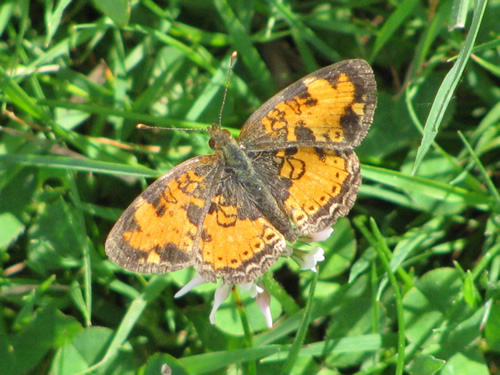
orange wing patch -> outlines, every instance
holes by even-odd
[[[288,181],[290,185],[288,189],[289,196],[284,201],[285,208],[301,234],[308,234],[317,232],[322,230],[336,221],[337,217],[345,215],[351,207],[354,202],[360,180],[359,163],[355,154],[351,151],[343,152],[326,149],[310,148],[302,148],[277,152],[276,156],[281,166],[279,173],[280,177]]]
[[[151,253],[146,261],[151,262],[159,263],[159,257],[155,256],[154,248],[163,247],[170,243],[178,249],[182,251],[189,252],[193,245],[193,240],[197,232],[197,227],[186,219],[186,214],[185,210],[179,207],[185,206],[190,204],[202,209],[204,201],[200,199],[195,199],[185,194],[175,186],[169,185],[177,185],[177,181],[173,180],[166,188],[164,193],[154,205],[145,201],[141,196],[134,206],[136,210],[134,214],[134,219],[137,225],[134,229],[123,233],[123,240],[130,246],[138,250]]]
[[[346,114],[347,109],[352,108],[355,114],[363,115],[364,103],[353,103],[355,98],[355,86],[347,74],[341,74],[333,86],[328,79],[317,79],[313,77],[303,81],[308,95],[297,96],[277,104],[262,120],[265,132],[274,133],[286,130],[286,142],[295,142],[303,140],[313,140],[317,142],[344,142],[344,133],[340,118]]]
[[[223,282],[227,284],[238,284],[251,281],[266,271],[278,258],[285,248],[286,244],[284,236],[269,223],[254,207],[250,208],[248,201],[244,210],[241,205],[237,206],[229,206],[222,195],[217,195],[213,200],[211,208],[205,217],[199,245],[199,256],[197,268],[201,276],[211,281],[215,281],[217,277],[221,277]]]

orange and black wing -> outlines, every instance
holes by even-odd
[[[106,241],[105,250],[110,259],[122,267],[135,272],[146,273],[161,273],[177,270],[194,264],[194,258],[193,254],[202,220],[215,193],[215,181],[220,171],[217,154],[193,158],[174,168],[147,188],[125,211],[112,229]]]
[[[279,257],[285,249],[287,243],[282,233],[274,227],[258,208],[245,189],[236,180],[233,174],[225,174],[221,179],[218,190],[212,199],[202,226],[202,232],[197,245],[198,251],[195,266],[202,277],[213,282],[220,277],[224,283],[233,285],[250,282],[264,273]]]
[[[122,267],[135,272],[148,273],[162,273],[176,270],[190,266],[195,266],[201,276],[212,283],[219,277],[227,284],[236,284],[248,282],[263,274],[278,258],[285,248],[286,244],[284,237],[262,214],[243,187],[238,184],[233,175],[226,173],[217,154],[190,159],[173,169],[146,189],[130,206],[123,214],[110,232],[105,245],[106,252],[110,259]]]
[[[239,142],[246,150],[253,151],[275,150],[298,146],[313,146],[332,149],[349,149],[358,145],[365,136],[371,124],[376,104],[376,84],[372,70],[368,63],[363,60],[346,60],[321,69],[303,78],[281,91],[261,106],[245,123],[239,137]]]
[[[361,178],[358,158],[352,150],[333,150],[314,147],[298,147],[271,152],[261,152],[254,155],[254,166],[256,170],[269,185],[276,199],[281,205],[294,225],[298,234],[302,235],[313,234],[319,232],[335,223],[338,218],[347,214],[355,201]]]

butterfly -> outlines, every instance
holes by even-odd
[[[104,247],[110,259],[125,269],[142,273],[163,273],[194,266],[202,278],[213,283],[219,278],[226,284],[240,284],[253,281],[267,270],[285,250],[287,241],[294,242],[301,236],[317,233],[334,224],[339,217],[346,215],[354,204],[361,178],[359,161],[353,149],[363,140],[372,122],[376,103],[376,84],[372,69],[366,61],[355,59],[333,64],[306,76],[282,90],[256,110],[244,124],[237,140],[217,123],[208,128],[213,154],[192,158],[175,167],[151,185],[127,208],[111,230]]]

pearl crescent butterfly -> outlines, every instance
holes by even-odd
[[[376,84],[371,67],[364,60],[346,60],[321,69],[303,78],[281,91],[261,106],[245,123],[237,140],[226,130],[215,124],[208,129],[213,154],[192,158],[172,169],[146,189],[126,210],[111,230],[104,247],[110,259],[125,269],[142,273],[163,273],[193,266],[204,279],[214,282],[220,277],[225,284],[238,284],[251,282],[261,275],[278,259],[285,249],[286,241],[293,242],[301,236],[319,232],[335,223],[338,218],[347,214],[355,201],[361,179],[359,162],[353,148],[359,145],[371,125],[376,105]]]

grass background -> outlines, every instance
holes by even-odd
[[[5,0],[0,5],[0,297],[0,374],[158,374],[165,363],[177,374],[226,373],[243,374],[491,374],[500,367],[500,200],[498,192],[500,148],[500,1],[476,1],[313,1],[228,1],[51,1]],[[239,51],[222,123],[236,135],[243,122],[262,102],[293,81],[318,68],[346,58],[366,58],[374,68],[380,95],[372,129],[357,152],[362,162],[364,179],[357,202],[348,219],[339,220],[333,236],[323,244],[327,258],[317,273],[299,271],[292,262],[280,260],[264,278],[272,295],[273,329],[268,330],[254,300],[236,291],[218,313],[215,327],[208,321],[215,285],[204,285],[175,302],[172,295],[194,275],[192,269],[150,277],[125,272],[106,259],[103,244],[109,230],[124,209],[152,180],[187,158],[209,152],[206,132],[166,132],[159,134],[135,129],[137,122],[173,127],[204,128],[217,119],[231,51]]]

